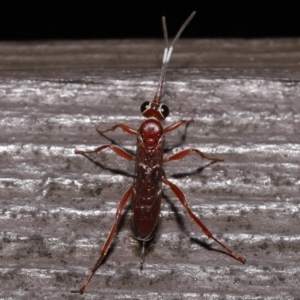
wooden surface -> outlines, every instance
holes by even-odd
[[[123,123],[135,128],[144,120],[139,111],[140,105],[153,97],[157,83],[163,45],[163,41],[103,41],[20,43],[0,43],[0,162],[1,289],[0,299],[300,299],[300,255],[299,202],[300,180],[299,164],[300,150],[299,140],[300,126],[300,40],[294,39],[277,40],[179,40],[171,61],[163,97],[171,112],[164,127],[181,119],[192,118],[196,121],[189,126],[184,144],[179,148],[194,147],[211,156],[222,157],[226,161],[197,170],[206,163],[193,154],[183,160],[164,164],[168,178],[182,188],[193,211],[217,237],[248,260],[244,266],[224,253],[195,226],[170,190],[165,188],[166,201],[162,204],[162,217],[155,238],[147,249],[144,271],[139,270],[140,248],[131,231],[130,210],[124,218],[107,259],[98,271],[83,297],[69,292],[79,288],[93,265],[112,225],[118,201],[133,179],[134,164],[118,157],[110,151],[91,156],[98,164],[74,153],[74,149],[91,149],[108,142],[97,134],[95,128],[106,129],[117,123]],[[128,150],[135,151],[135,138],[118,130],[108,135]],[[167,147],[180,143],[184,128],[168,135]]]

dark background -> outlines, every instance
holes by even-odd
[[[296,2],[292,3],[282,1],[278,4],[270,1],[268,6],[266,1],[261,3],[240,1],[162,1],[158,2],[152,1],[92,1],[63,2],[49,1],[36,2],[34,4],[10,2],[0,5],[0,40],[32,40],[65,39],[111,39],[134,38],[158,38],[162,37],[161,16],[166,15],[170,36],[174,35],[179,27],[192,11],[196,10],[197,14],[193,22],[193,26],[188,27],[184,33],[184,37],[211,38],[252,38],[275,37],[293,37],[300,36],[300,20]]]

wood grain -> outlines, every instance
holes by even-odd
[[[195,122],[189,126],[184,143],[178,148],[195,147],[208,155],[225,158],[225,162],[198,169],[208,163],[192,155],[181,161],[164,164],[168,178],[182,188],[193,211],[217,237],[247,259],[245,266],[236,262],[200,232],[170,190],[166,188],[159,228],[155,238],[147,249],[144,271],[139,270],[140,248],[131,231],[130,212],[124,217],[118,234],[107,259],[91,281],[84,299],[300,299],[299,284],[299,253],[300,249],[299,210],[300,173],[299,168],[300,147],[299,143],[300,123],[300,39],[282,39],[278,40],[180,40],[172,58],[163,97],[171,112],[165,126],[184,118],[193,118]],[[141,103],[153,98],[158,78],[163,45],[162,41],[135,40],[109,41],[64,41],[0,44],[0,161],[1,286],[0,299],[81,299],[79,295],[69,293],[74,289],[78,289],[93,265],[112,225],[118,201],[133,179],[134,163],[118,158],[110,150],[91,157],[97,164],[74,153],[74,149],[91,149],[108,142],[97,134],[95,128],[106,129],[117,123],[123,123],[137,129],[143,118],[139,110]],[[128,150],[135,151],[135,138],[118,130],[108,135]],[[169,148],[179,143],[185,130],[179,130],[168,135],[167,144]]]

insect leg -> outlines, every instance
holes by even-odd
[[[216,242],[223,248],[234,258],[244,264],[246,260],[246,259],[236,254],[224,244],[215,238],[205,225],[196,217],[189,207],[189,206],[183,193],[177,186],[168,180],[164,177],[163,178],[163,183],[169,186],[175,194],[182,204],[187,211],[192,220],[198,225],[207,236],[207,237],[212,239]]]
[[[114,223],[105,243],[100,254],[100,255],[89,276],[79,291],[72,291],[70,292],[83,294],[86,288],[94,274],[100,266],[103,260],[106,255],[108,250],[115,235],[118,227],[118,223],[120,219],[123,209],[132,193],[133,189],[132,185],[125,193],[119,203]]]
[[[118,155],[124,158],[131,160],[136,160],[136,157],[132,155],[123,149],[117,146],[113,145],[102,145],[94,150],[88,151],[79,150],[75,150],[75,154],[79,154],[84,155],[90,153],[97,153],[107,148],[109,148],[115,152]]]
[[[202,152],[198,150],[193,148],[189,148],[179,152],[169,157],[167,157],[163,158],[163,162],[167,162],[172,160],[176,160],[180,159],[193,152],[197,153],[200,156],[204,159],[205,158],[212,161],[213,163],[217,162],[224,161],[223,159],[219,158],[212,158],[205,156]]]
[[[113,131],[119,127],[120,128],[124,131],[130,134],[137,135],[137,131],[131,128],[126,125],[122,124],[118,124],[109,129],[103,131],[99,129],[96,129],[99,134],[101,135],[106,132],[111,131]]]
[[[187,127],[191,122],[195,121],[192,119],[188,120],[182,120],[176,123],[169,126],[164,129],[164,133],[166,133],[174,130],[181,126],[181,125],[186,124]]]

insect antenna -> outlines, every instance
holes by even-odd
[[[183,31],[193,18],[196,13],[195,10],[188,18],[181,27],[177,33],[170,46],[170,48],[168,44],[168,35],[166,23],[166,19],[163,15],[162,20],[162,24],[165,43],[164,56],[163,54],[162,66],[159,80],[157,89],[154,98],[153,103],[158,104],[160,103],[162,91],[163,86],[167,69],[173,49],[175,43],[176,43]]]

